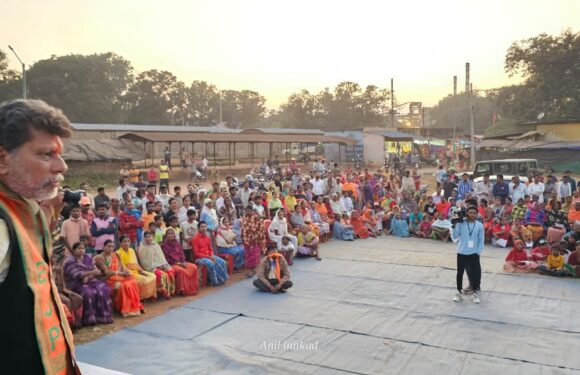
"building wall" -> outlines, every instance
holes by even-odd
[[[368,133],[363,133],[364,153],[364,159],[365,163],[370,160],[373,164],[384,165],[384,137],[381,135],[372,134]]]
[[[580,141],[580,122],[576,123],[558,124],[536,124],[537,130],[543,133],[545,141]]]

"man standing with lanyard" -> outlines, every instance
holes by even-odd
[[[37,100],[16,100],[0,104],[0,300],[2,304],[0,311],[0,335],[3,339],[1,372],[8,374],[73,374],[79,372],[74,359],[72,334],[68,325],[49,263],[52,253],[51,234],[45,217],[37,202],[50,200],[58,194],[58,188],[67,167],[61,156],[63,146],[61,138],[71,136],[71,125],[61,111]]]
[[[463,278],[464,271],[466,270],[472,291],[472,301],[475,303],[481,303],[478,294],[480,291],[481,273],[480,256],[484,246],[484,227],[476,218],[478,214],[477,208],[473,206],[467,207],[467,219],[456,223],[453,230],[453,238],[458,239],[457,256],[457,274],[456,278],[457,288],[457,292],[452,301],[459,302],[463,300],[462,292]]]

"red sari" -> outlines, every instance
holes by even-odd
[[[369,231],[362,221],[360,214],[358,210],[354,210],[356,211],[353,211],[350,218],[350,222],[353,228],[353,230],[356,236],[362,239],[365,239],[369,237]]]

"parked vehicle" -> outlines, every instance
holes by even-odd
[[[504,176],[504,180],[509,180],[514,176],[518,176],[522,182],[527,182],[527,175],[534,171],[539,170],[538,159],[501,159],[499,160],[492,160],[476,162],[473,172],[471,172],[476,182],[483,179],[483,175],[489,174],[491,180],[495,181],[498,174],[502,174]]]

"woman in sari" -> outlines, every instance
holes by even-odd
[[[403,219],[401,213],[397,212],[394,217],[391,218],[391,225],[389,233],[397,237],[410,237],[409,229],[409,225],[405,219]]]
[[[305,256],[314,257],[318,260],[321,260],[319,253],[319,239],[310,229],[309,225],[303,225],[300,230],[298,234],[298,243],[297,256]]]
[[[304,224],[309,226],[312,231],[314,232],[317,237],[320,236],[320,231],[321,233],[320,227],[316,224],[314,222],[311,211],[311,207],[310,206],[306,200],[300,200],[299,206],[297,208],[302,216],[303,218]]]
[[[60,297],[64,307],[68,310],[67,319],[72,329],[77,329],[82,327],[83,311],[83,300],[82,296],[67,288],[64,275],[64,268],[63,268],[65,257],[65,250],[63,246],[61,251],[53,251],[52,264],[52,268],[56,286]]]
[[[268,229],[268,236],[272,242],[277,244],[281,241],[284,236],[287,236],[293,244],[295,249],[297,249],[298,245],[297,237],[291,234],[288,229],[288,225],[284,209],[279,209],[276,213]]]
[[[357,238],[365,239],[369,237],[369,232],[367,228],[364,224],[360,215],[360,214],[359,210],[354,210],[356,211],[353,211],[350,218],[350,222],[353,228],[354,233]]]
[[[505,262],[503,267],[504,271],[509,272],[515,273],[528,272],[532,272],[538,265],[537,263],[532,261],[528,261],[529,255],[525,249],[523,241],[519,240],[516,240],[513,248],[506,257]]]
[[[126,236],[121,236],[119,240],[120,242],[120,247],[117,251],[117,254],[121,262],[121,265],[127,269],[135,278],[138,284],[140,297],[142,300],[149,299],[154,299],[157,297],[156,282],[156,277],[154,273],[148,272],[146,271],[139,265],[135,251],[130,246],[130,239]]]
[[[264,249],[266,244],[266,235],[263,222],[256,212],[255,213],[251,205],[248,205],[245,210],[245,214],[242,220],[242,237],[244,245],[245,259],[245,264],[247,271],[247,277],[252,277],[255,273],[255,269],[259,262],[262,249]]]
[[[167,261],[159,244],[153,240],[153,236],[150,231],[146,231],[138,252],[139,262],[144,270],[151,273],[154,273],[156,277],[156,284],[157,294],[167,299],[168,299],[174,294],[176,290],[175,271]]]
[[[503,206],[501,213],[501,218],[506,220],[507,221],[511,221],[511,218],[514,206],[510,197],[506,197],[505,199],[505,203]]]
[[[334,219],[330,213],[329,215],[329,211],[324,201],[326,199],[322,196],[318,196],[316,201],[315,208],[317,213],[320,218],[321,222],[328,224],[329,230],[325,240],[329,240],[331,236],[332,227],[334,223]]]
[[[85,246],[78,242],[72,245],[72,255],[68,257],[64,264],[64,273],[66,285],[73,291],[83,297],[83,325],[93,325],[99,323],[113,323],[112,306],[109,286],[95,277],[101,275],[101,271],[95,267],[93,260],[90,256],[85,254]]]
[[[354,233],[353,228],[349,221],[347,214],[343,214],[340,220],[335,221],[333,228],[333,238],[345,241],[354,241]]]
[[[220,219],[226,217],[231,223],[237,216],[237,211],[235,205],[234,205],[231,197],[227,196],[224,200],[224,204],[223,205],[220,209],[218,213],[218,216]]]
[[[176,293],[181,295],[188,296],[197,294],[199,287],[199,281],[196,265],[185,261],[185,255],[182,246],[176,236],[176,231],[171,227],[167,229],[164,241],[161,246],[164,255],[167,261],[172,267],[175,273]]]
[[[219,225],[219,220],[216,211],[213,207],[213,202],[210,198],[204,200],[204,206],[200,217],[200,221],[204,221],[207,225],[207,230],[212,234],[212,238],[214,233],[218,229]]]
[[[230,221],[227,217],[223,217],[220,221],[220,226],[217,232],[216,237],[217,249],[218,255],[223,254],[228,254],[232,256],[234,261],[234,269],[239,270],[243,267],[244,263],[244,250],[243,246],[238,245],[236,241],[236,235],[230,226]]]
[[[485,241],[490,243],[492,235],[492,229],[494,222],[494,212],[492,208],[488,206],[488,203],[486,199],[482,198],[478,209],[479,214],[483,221]]]
[[[546,217],[547,235],[547,240],[549,244],[560,241],[569,228],[567,217],[561,209],[561,205],[559,201],[555,200],[551,201],[551,206],[547,213]]]
[[[97,267],[101,272],[100,278],[108,284],[112,291],[114,307],[123,317],[138,316],[144,308],[141,302],[137,283],[128,270],[123,267],[114,251],[114,243],[111,239],[104,242],[103,252],[93,258]]]
[[[321,217],[318,212],[315,208],[310,207],[309,209],[310,217],[312,221],[311,224],[315,225],[318,229],[318,233],[320,233],[316,235],[319,236],[322,242],[326,242],[330,238],[331,234],[330,230],[330,226],[327,222],[323,221]],[[306,224],[307,223],[305,219]]]
[[[271,192],[271,197],[268,201],[269,219],[273,219],[275,215],[278,210],[283,209],[283,205],[281,200],[279,198],[279,194],[276,190]]]
[[[364,223],[369,230],[369,234],[373,237],[377,237],[376,236],[379,231],[378,232],[377,222],[376,218],[374,216],[373,203],[371,202],[367,202],[364,209],[362,216],[363,223]]]

